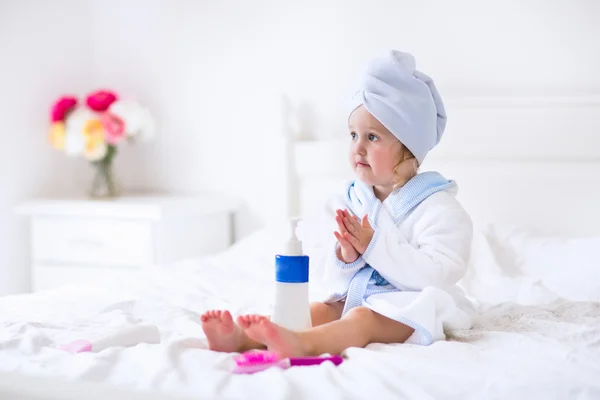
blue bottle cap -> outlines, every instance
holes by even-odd
[[[275,266],[276,272],[276,282],[293,283],[305,283],[309,281],[309,257],[305,255],[297,256],[290,256],[276,255],[276,262]]]

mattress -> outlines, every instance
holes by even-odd
[[[102,286],[67,286],[51,291],[0,298],[0,387],[15,395],[32,389],[36,378],[65,382],[88,383],[136,393],[202,398],[327,399],[377,398],[470,399],[492,398],[529,399],[600,398],[600,304],[594,299],[573,299],[545,294],[543,301],[518,301],[507,297],[498,302],[477,301],[478,312],[472,330],[448,332],[448,339],[429,346],[372,344],[364,348],[350,348],[344,354],[345,362],[337,368],[330,364],[284,370],[274,368],[252,375],[231,374],[234,354],[208,351],[199,318],[200,313],[210,309],[230,309],[235,314],[251,312],[269,313],[274,296],[272,251],[264,236],[257,236],[226,252],[214,256],[187,260],[173,265],[149,267],[133,280],[112,282]],[[111,348],[95,353],[70,354],[55,347],[79,339],[94,340],[128,326],[155,325],[160,333],[160,343]],[[486,263],[486,276],[492,276],[490,261],[483,256],[490,251],[490,240],[481,240],[475,262]],[[539,279],[521,277],[519,285],[540,285]],[[25,379],[19,382],[6,380],[16,373]]]

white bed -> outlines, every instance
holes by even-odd
[[[115,282],[111,287],[66,287],[50,292],[0,298],[0,399],[138,398],[255,398],[274,399],[409,398],[464,399],[497,398],[592,399],[600,396],[600,195],[594,184],[600,183],[600,99],[596,97],[573,98],[450,99],[447,138],[423,168],[437,168],[460,183],[460,198],[473,216],[476,226],[471,270],[461,284],[478,303],[479,312],[472,330],[448,332],[449,340],[424,347],[413,345],[370,345],[366,349],[350,348],[341,367],[326,365],[281,370],[273,369],[247,377],[230,374],[232,355],[208,352],[197,315],[210,308],[228,308],[238,312],[269,312],[272,298],[273,256],[277,250],[276,233],[266,229],[249,236],[222,254],[151,269],[133,282]],[[337,141],[297,141],[288,133],[288,194],[285,215],[309,213],[331,182],[348,176],[344,147]],[[96,353],[72,355],[52,347],[78,338],[93,339],[115,329],[142,323],[156,324],[161,334],[161,343],[109,349]]]

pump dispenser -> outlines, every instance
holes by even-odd
[[[306,329],[312,326],[310,311],[308,286],[309,276],[309,257],[302,254],[302,242],[296,237],[296,229],[299,219],[294,218],[289,221],[289,235],[284,244],[283,253],[275,256],[275,270],[276,280],[274,309],[271,318],[273,322],[285,328],[295,331]]]

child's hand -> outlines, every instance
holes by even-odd
[[[355,249],[359,254],[364,254],[369,245],[374,234],[374,231],[368,220],[366,213],[363,217],[361,222],[359,222],[357,217],[350,217],[349,215],[345,215],[343,219],[344,226],[346,230],[344,237]]]
[[[343,211],[338,209],[336,212],[336,221],[338,225],[339,232],[333,232],[340,245],[337,251],[337,256],[340,261],[347,263],[351,263],[357,260],[360,254],[357,251],[347,238],[348,232],[343,221],[345,217],[350,217],[347,211]]]

